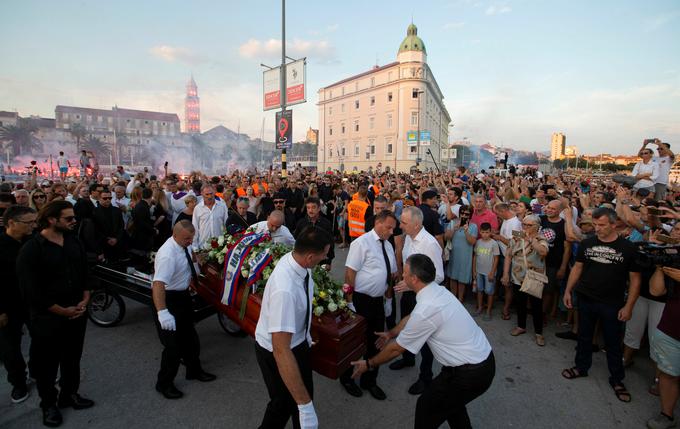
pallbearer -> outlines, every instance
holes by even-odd
[[[199,358],[200,352],[199,339],[194,326],[192,303],[189,287],[191,280],[198,282],[196,269],[190,249],[195,233],[194,225],[187,220],[181,220],[174,225],[173,234],[159,249],[155,258],[155,270],[152,285],[153,302],[157,313],[156,326],[160,340],[164,347],[161,360],[161,367],[157,377],[156,390],[168,399],[180,399],[184,394],[174,386],[174,379],[178,371],[181,358],[186,366],[186,379],[207,382],[215,380],[216,376],[203,371]]]
[[[293,251],[285,255],[280,259],[267,282],[263,296],[261,310],[255,333],[257,361],[262,373],[270,398],[260,428],[284,428],[292,416],[293,428],[318,428],[318,421],[312,401],[313,389],[310,349],[312,343],[310,333],[314,284],[311,273],[311,269],[326,258],[332,241],[328,233],[316,227],[307,227],[298,235]]]

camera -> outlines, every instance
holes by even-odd
[[[636,262],[643,270],[652,268],[655,266],[660,266],[676,268],[680,268],[680,244],[675,244],[659,245],[651,243],[642,243],[638,247]]]

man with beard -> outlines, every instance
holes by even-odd
[[[31,208],[14,205],[8,208],[5,212],[3,218],[6,228],[5,232],[0,233],[0,271],[5,275],[0,285],[0,357],[4,363],[8,376],[8,381],[12,386],[11,399],[13,403],[19,403],[28,398],[29,394],[26,384],[26,366],[21,350],[21,339],[23,332],[23,327],[28,321],[28,312],[22,298],[16,274],[16,260],[21,247],[34,231],[37,213]]]
[[[100,193],[99,206],[94,209],[93,220],[94,220],[97,237],[102,247],[105,258],[109,261],[116,261],[120,258],[123,248],[123,240],[125,231],[123,217],[119,208],[112,206],[112,197],[111,193],[107,188]]]
[[[41,230],[22,247],[17,258],[17,274],[23,295],[28,303],[32,343],[30,351],[31,371],[35,378],[43,412],[43,423],[47,426],[58,426],[63,422],[59,408],[72,407],[77,410],[93,407],[94,402],[79,395],[80,367],[87,319],[84,314],[91,294],[87,289],[87,267],[85,250],[72,233],[76,222],[72,205],[65,201],[54,201],[45,206],[39,214],[38,221]],[[60,391],[55,387],[58,371]]]

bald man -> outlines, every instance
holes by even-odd
[[[156,390],[168,399],[180,399],[184,394],[175,387],[174,380],[182,360],[186,367],[186,379],[207,382],[215,380],[216,376],[203,371],[200,361],[200,342],[194,326],[193,318],[192,301],[189,289],[190,282],[198,283],[197,271],[194,257],[189,249],[194,239],[195,229],[189,220],[181,220],[175,224],[172,236],[159,249],[156,255],[154,266],[154,275],[152,283],[152,294],[156,315],[156,326],[160,340],[164,348],[161,360],[161,367],[157,377]]]
[[[282,243],[292,247],[295,243],[295,240],[289,229],[284,224],[285,220],[285,216],[283,212],[279,210],[274,210],[269,215],[266,221],[259,222],[253,225],[254,231],[258,233],[263,233],[265,232],[270,234],[274,243]]]

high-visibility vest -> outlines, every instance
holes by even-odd
[[[359,237],[365,233],[365,214],[370,205],[366,202],[361,200],[353,200],[347,205],[348,221],[349,233],[350,237]]]
[[[356,200],[360,197],[359,196],[358,192],[355,192],[352,196],[352,200]]]
[[[254,193],[255,196],[259,196],[267,192],[268,192],[268,185],[264,182],[260,182],[262,183],[257,183],[253,185]]]
[[[245,197],[246,195],[246,190],[242,187],[238,187],[236,190],[237,196],[240,197]]]

